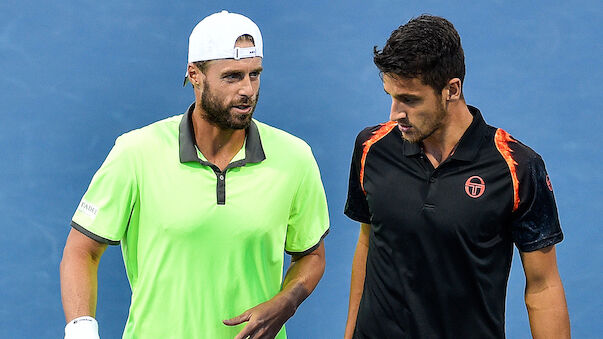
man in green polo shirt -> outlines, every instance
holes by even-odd
[[[258,98],[263,52],[260,30],[251,20],[241,15],[223,11],[207,17],[196,26],[189,39],[189,54],[186,78],[194,87],[195,101],[183,115],[174,116],[120,136],[103,164],[94,176],[73,217],[61,264],[61,292],[67,324],[65,338],[99,338],[95,317],[98,262],[108,244],[121,244],[126,270],[132,290],[132,300],[123,338],[286,338],[284,324],[316,286],[324,271],[324,247],[322,239],[328,231],[328,215],[325,195],[318,168],[309,146],[296,137],[251,118]],[[282,284],[283,250],[292,255],[292,262]]]

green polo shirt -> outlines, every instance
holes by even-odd
[[[326,200],[318,168],[310,148],[304,141],[280,130],[254,120],[248,129],[244,148],[223,171],[199,155],[194,143],[191,116],[194,105],[183,115],[174,116],[120,136],[103,164],[94,176],[73,217],[71,225],[94,240],[111,244],[121,244],[126,269],[132,291],[130,311],[123,338],[233,338],[245,325],[230,327],[223,325],[222,320],[234,317],[248,309],[269,299],[280,291],[283,269],[283,251],[293,254],[305,254],[315,249],[328,231],[329,224]],[[284,327],[276,338],[286,338]]]

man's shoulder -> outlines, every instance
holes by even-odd
[[[175,136],[177,139],[179,125],[182,118],[182,114],[176,115],[160,120],[139,128],[126,132],[118,137],[116,143],[120,143],[125,146],[138,147],[145,145],[153,145],[158,142],[162,141],[166,138],[172,138]]]
[[[263,147],[277,147],[292,150],[297,150],[301,149],[309,151],[310,147],[305,140],[279,128],[272,126],[254,119],[254,121],[258,129]]]
[[[394,130],[397,125],[397,123],[393,121],[387,121],[379,124],[366,127],[359,132],[356,138],[356,145],[359,146],[365,145],[368,142],[376,142],[384,137]]]
[[[505,160],[518,162],[521,161],[529,161],[532,159],[541,159],[539,154],[504,129],[489,124],[485,122],[478,108],[468,105],[473,115],[478,114],[481,120],[480,133],[475,135],[483,135],[486,139],[490,140],[490,145],[495,147]]]
[[[537,160],[541,160],[541,156],[529,146],[513,136],[505,130],[501,128],[496,128],[493,137],[495,146],[499,152],[505,159],[509,158],[519,164],[528,163]]]

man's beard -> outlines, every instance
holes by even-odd
[[[252,118],[259,96],[259,89],[255,96],[255,99],[245,96],[236,102],[232,102],[225,105],[221,104],[219,99],[210,91],[208,84],[204,80],[204,86],[201,103],[201,107],[205,113],[203,116],[206,121],[222,129],[236,129],[234,130],[246,129],[250,125]],[[239,105],[246,105],[251,107],[251,112],[246,114],[231,113],[230,108]]]
[[[414,131],[417,132],[410,134],[406,134],[402,133],[402,137],[409,142],[414,143],[419,143],[426,139],[435,133],[439,129],[443,126],[443,121],[447,114],[446,110],[444,106],[440,104],[436,110],[434,115],[428,118],[429,120],[424,121],[420,131],[415,125],[412,125]]]

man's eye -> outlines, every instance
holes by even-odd
[[[224,76],[225,79],[230,80],[237,80],[241,78],[241,76],[239,74],[235,73],[231,74],[228,74]]]
[[[417,102],[417,99],[416,98],[402,97],[401,100],[403,103],[408,104],[413,104]]]

